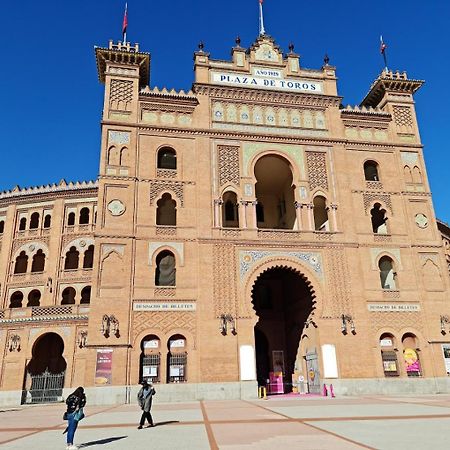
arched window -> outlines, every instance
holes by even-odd
[[[412,183],[413,181],[412,174],[411,170],[409,166],[405,165],[404,168],[404,173],[405,181],[408,183]]]
[[[30,229],[37,229],[39,226],[39,221],[40,217],[39,213],[36,212],[32,214],[30,220]]]
[[[22,306],[23,297],[23,293],[20,291],[16,291],[11,295],[10,302],[10,308],[21,308]]]
[[[313,210],[315,230],[318,231],[329,231],[328,210],[325,197],[321,196],[316,196],[313,201]]]
[[[293,175],[291,164],[287,159],[277,155],[265,155],[258,159],[254,167],[254,173],[256,180],[255,191],[256,197],[256,201],[264,205],[263,221],[257,219],[257,226],[261,228],[280,229],[294,229],[296,219],[295,202]],[[258,208],[260,217],[261,218],[261,208]]]
[[[41,292],[39,290],[35,289],[31,291],[28,296],[28,300],[27,307],[36,307],[40,305]]]
[[[141,342],[140,369],[140,379],[149,382],[155,383],[160,382],[161,348],[159,336],[154,335],[146,335]]]
[[[16,259],[15,263],[14,274],[19,274],[28,272],[27,271],[28,259],[28,255],[26,255],[25,251],[22,251]]]
[[[178,334],[171,337],[168,342],[167,369],[167,383],[172,383],[187,382],[187,361],[186,340],[183,335]]]
[[[365,180],[368,181],[379,181],[378,166],[378,164],[374,161],[366,161],[364,164],[364,170]]]
[[[386,333],[381,336],[379,342],[381,350],[382,361],[384,374],[387,377],[394,377],[399,376],[399,370],[397,358],[395,338],[390,333]]]
[[[239,220],[238,209],[237,196],[234,192],[228,191],[223,194],[222,213],[223,227],[239,227]]]
[[[420,170],[418,166],[414,166],[412,176],[413,174],[413,179],[414,183],[418,184],[422,184],[422,175]]]
[[[19,227],[19,231],[23,231],[26,230],[27,219],[24,217],[20,219]]]
[[[91,286],[86,286],[82,289],[81,293],[81,297],[80,304],[88,304],[90,303],[91,295]]]
[[[74,212],[70,212],[68,215],[68,219],[67,224],[69,226],[74,226],[75,224],[75,214]]]
[[[163,147],[158,152],[157,163],[157,167],[161,169],[168,169],[177,170],[177,163],[176,154],[175,150],[169,147]]]
[[[62,292],[62,296],[61,305],[71,304],[75,304],[75,298],[76,292],[74,288],[72,287],[66,287]]]
[[[169,251],[165,250],[158,254],[156,258],[155,283],[156,286],[175,286],[176,279],[176,275],[175,258],[173,253]]]
[[[120,166],[128,166],[128,151],[127,147],[123,147],[120,152],[120,162],[119,160]]]
[[[68,252],[66,254],[65,260],[65,264],[64,268],[65,270],[69,270],[78,269],[79,263],[79,253],[76,248],[75,246],[72,246]]]
[[[374,234],[386,234],[388,233],[386,221],[387,221],[386,210],[381,208],[381,206],[379,203],[375,203],[373,208],[370,210],[371,215],[372,229]]]
[[[2,219],[0,222],[0,234],[3,234],[4,232],[4,225],[5,223]]]
[[[394,269],[393,262],[391,258],[387,256],[382,256],[384,257],[380,258],[378,266],[379,266],[381,286],[383,289],[392,290],[397,289],[397,285],[396,281],[397,275]]]
[[[86,251],[84,252],[83,267],[84,268],[92,268],[93,266],[94,249],[94,245],[90,245]]]
[[[31,272],[43,272],[45,267],[45,254],[42,252],[44,251],[40,249],[34,254],[32,262]]]
[[[107,160],[109,165],[119,165],[119,151],[115,146],[111,146],[108,150],[108,155]]]
[[[414,334],[410,333],[405,333],[402,338],[403,351],[403,355],[404,359],[406,372],[408,377],[418,377],[422,376],[422,372],[421,365],[419,357],[418,348],[419,347],[417,338]]]
[[[51,216],[50,214],[46,214],[44,219],[44,223],[43,227],[46,228],[50,228],[51,224]]]
[[[174,201],[169,193],[164,193],[161,198],[157,203],[156,220],[156,225],[169,225],[176,226],[176,202]]]
[[[79,223],[80,225],[85,224],[89,224],[90,215],[90,211],[89,208],[85,207],[80,210],[79,221]]]

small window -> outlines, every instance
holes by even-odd
[[[387,256],[383,256],[379,261],[379,265],[381,286],[383,289],[392,290],[396,290],[397,286],[396,279],[397,275],[394,269],[393,263],[392,259]]]
[[[14,270],[14,274],[19,274],[28,272],[27,271],[28,259],[28,255],[26,255],[25,251],[22,251],[16,259],[15,264]]]
[[[90,212],[89,208],[85,207],[81,209],[79,219],[79,223],[80,225],[85,224],[89,224],[90,218]]]
[[[167,383],[172,383],[187,382],[187,361],[186,340],[184,336],[177,334],[179,335],[174,335],[169,339],[168,346],[167,364],[168,368],[167,379]]]
[[[161,198],[157,203],[156,220],[156,225],[165,225],[176,226],[176,202],[174,201],[169,193],[164,193]]]
[[[237,196],[235,192],[228,191],[223,194],[222,218],[223,222],[223,227],[239,227],[239,214]]]
[[[175,286],[176,277],[175,258],[173,254],[169,251],[163,251],[159,253],[156,259],[155,282],[155,286]]]
[[[28,300],[27,307],[36,307],[40,305],[41,292],[39,290],[35,289],[31,291],[28,296]]]
[[[11,295],[10,302],[10,308],[21,308],[22,306],[23,297],[24,297],[22,292],[20,291],[16,291]]]
[[[43,272],[45,267],[45,255],[41,249],[39,249],[33,257],[32,263],[31,272]]]
[[[91,286],[86,286],[82,289],[81,293],[81,297],[80,304],[88,304],[90,303],[91,295]]]
[[[161,169],[169,169],[176,170],[177,166],[176,151],[169,147],[163,147],[165,148],[161,148],[158,152],[158,158],[157,167]]]
[[[364,168],[365,180],[368,181],[379,181],[378,166],[378,164],[374,161],[366,161],[364,164]]]
[[[94,249],[94,245],[90,245],[86,251],[85,250],[83,262],[83,267],[84,269],[88,268],[92,268],[93,266]]]
[[[46,214],[44,219],[44,223],[43,227],[46,228],[50,228],[51,226],[51,216],[50,214]]]
[[[61,303],[62,305],[71,304],[75,304],[75,298],[76,292],[74,288],[72,287],[68,287],[64,289],[62,293],[62,298]]]
[[[39,221],[40,217],[39,213],[36,212],[32,214],[30,220],[30,229],[35,229],[39,228]]]
[[[322,196],[316,196],[313,201],[313,210],[315,229],[317,231],[329,231],[328,212],[326,203],[326,199]]]
[[[374,234],[387,234],[387,223],[386,210],[381,208],[381,206],[379,203],[375,203],[374,207],[370,210],[371,215],[372,229]]]
[[[75,224],[75,214],[74,212],[70,212],[68,215],[68,219],[67,224],[69,226],[74,226]]]
[[[417,338],[414,334],[410,333],[406,333],[402,338],[403,352],[403,357],[404,359],[406,372],[408,377],[422,377],[422,372],[418,349],[418,342]]]
[[[379,342],[381,350],[381,354],[384,374],[387,377],[395,377],[399,376],[399,370],[395,345],[395,338],[390,334],[385,334],[381,335]]]
[[[79,265],[79,253],[76,248],[75,246],[72,246],[68,252],[66,253],[64,269],[67,270],[71,270],[78,269]]]
[[[0,222],[0,234],[3,234],[4,232],[4,225],[5,223],[2,219]]]
[[[19,231],[23,231],[26,230],[27,219],[24,217],[20,219],[19,227]]]

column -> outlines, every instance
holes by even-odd
[[[252,206],[251,212],[252,216],[252,227],[253,229],[257,229],[257,217],[256,210],[257,200],[250,202]]]
[[[221,227],[221,212],[220,210],[223,203],[222,199],[214,199],[214,227]]]
[[[296,215],[296,219],[297,225],[296,229],[299,231],[302,231],[303,229],[302,216],[302,206],[303,206],[300,202],[296,201],[294,203]]]
[[[330,227],[330,231],[335,232],[339,231],[338,230],[337,221],[337,212],[338,205],[336,204],[331,204],[330,206],[331,212],[331,216],[332,222]]]
[[[311,203],[305,205],[307,208],[308,220],[309,230],[313,231],[315,230],[314,221],[314,215],[313,213],[314,205]]]
[[[247,227],[247,219],[246,215],[247,211],[247,204],[248,202],[244,200],[241,200],[240,203],[242,206],[241,210],[242,214],[239,214],[239,227],[242,228],[246,229]],[[240,204],[236,205],[239,206],[239,205]]]

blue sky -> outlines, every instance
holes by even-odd
[[[3,61],[0,72],[1,95],[3,106],[0,113],[2,168],[0,175],[0,190],[57,182],[62,178],[69,180],[95,179],[97,175],[103,90],[97,79],[93,45],[106,46],[109,39],[120,40],[124,2],[116,0],[65,2],[53,0],[39,2],[27,0],[9,3],[2,9]],[[323,0],[319,2],[296,0],[264,0],[266,32],[272,35],[285,52],[290,42],[294,43],[303,67],[316,68],[322,66],[324,53],[328,53],[331,63],[337,67],[339,94],[344,97],[343,104],[359,104],[383,66],[379,51],[379,37],[382,33],[388,46],[388,63],[391,68],[407,71],[409,77],[427,81],[415,98],[425,157],[437,217],[450,223],[450,209],[448,157],[450,146],[447,133],[450,126],[448,77],[450,73],[449,34],[450,2],[442,0],[421,1],[417,0],[399,1]],[[236,36],[240,34],[242,46],[249,46],[258,35],[258,0],[183,0],[129,0],[128,38],[152,54],[151,85],[179,89],[189,89],[193,81],[193,53],[201,39],[213,58],[228,59]]]

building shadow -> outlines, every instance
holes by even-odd
[[[90,447],[96,445],[101,445],[108,444],[115,441],[123,439],[129,437],[127,436],[120,436],[118,437],[113,437],[101,439],[80,444],[79,446],[80,450],[82,448]]]

